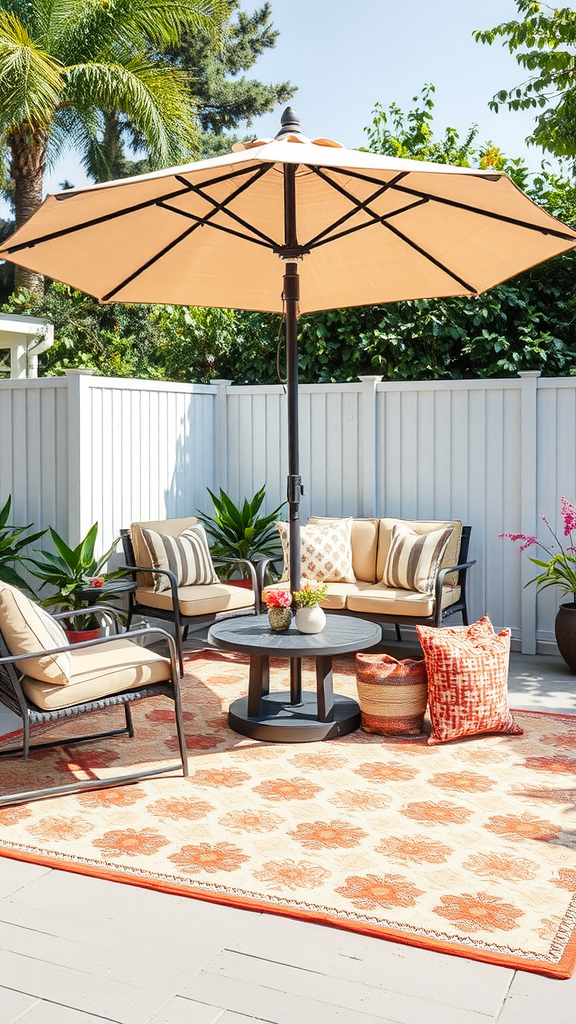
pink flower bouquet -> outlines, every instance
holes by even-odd
[[[268,608],[289,608],[292,603],[292,596],[289,591],[281,590],[269,590],[264,599]]]

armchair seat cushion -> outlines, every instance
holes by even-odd
[[[364,589],[361,593],[351,594],[347,600],[347,608],[354,612],[387,615],[426,617],[434,613],[435,604],[434,595],[388,587],[383,584],[377,584]],[[442,591],[442,609],[456,603],[460,597],[460,587],[451,587],[443,586]]]
[[[187,616],[203,615],[246,608],[253,609],[255,602],[255,596],[254,591],[224,583],[213,583],[178,588],[179,608],[182,615]],[[171,592],[167,591],[156,594],[153,587],[137,587],[135,596],[138,603],[147,607],[169,611],[173,608]]]
[[[35,705],[43,710],[56,710],[146,685],[171,680],[171,667],[170,660],[130,640],[121,639],[94,646],[70,651],[71,666],[70,681],[65,685],[51,684],[23,676],[22,685],[26,695]]]

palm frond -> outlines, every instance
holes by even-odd
[[[199,137],[192,106],[187,89],[188,76],[169,62],[161,60],[150,60],[143,56],[129,57],[125,62],[92,62],[67,69],[67,96],[82,113],[97,106],[103,110],[114,109],[126,115],[144,137],[151,161],[157,167],[167,166],[189,156],[197,146]]]
[[[12,12],[0,11],[0,124],[5,132],[13,126],[32,125],[41,128],[48,128],[64,86],[63,68],[60,62],[36,44],[22,23]]]

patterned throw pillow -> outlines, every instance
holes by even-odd
[[[61,625],[45,610],[26,596],[23,592],[12,586],[2,582],[0,586],[0,629],[7,647],[12,655],[24,654],[66,646],[69,642]],[[41,682],[57,685],[65,685],[69,683],[72,670],[71,656],[68,651],[55,655],[51,654],[35,659],[27,659],[17,663],[17,667],[26,675]]]
[[[451,527],[422,534],[417,533],[404,524],[398,523],[393,527],[390,544],[383,575],[383,582],[386,586],[429,594],[433,592],[440,564],[453,530]]]
[[[303,578],[319,582],[356,582],[352,564],[351,535],[352,518],[323,525],[309,525],[301,527],[301,574]],[[284,570],[281,580],[285,581],[289,579],[289,557],[290,553],[289,534],[289,524],[285,522],[276,522],[279,531],[284,555]]]
[[[179,586],[218,583],[219,579],[214,569],[204,528],[200,523],[187,529],[177,537],[162,534],[142,528],[142,535],[146,543],[152,569],[172,570],[176,575]],[[155,574],[154,591],[161,592],[170,589],[170,582],[168,576]]]
[[[424,655],[428,678],[428,698],[433,731],[427,743],[431,745],[463,737],[486,733],[504,733],[521,736],[523,730],[516,724],[508,708],[507,697],[508,668],[511,630],[506,628],[496,635],[487,616],[470,626],[443,628],[415,626]]]

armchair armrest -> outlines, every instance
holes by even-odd
[[[175,627],[179,632],[181,629],[181,621],[178,594],[178,582],[176,574],[173,571],[140,566],[134,565],[135,566],[124,565],[119,567],[120,570],[124,570],[134,575],[138,572],[144,572],[164,575],[168,577],[170,584]]]
[[[31,659],[44,657],[48,654],[68,653],[72,651],[113,642],[108,636],[100,638],[38,651],[0,657],[0,664],[7,665]],[[130,640],[140,636],[155,634],[159,635],[167,641],[170,652],[171,661],[175,663],[176,651],[173,637],[166,631],[157,627],[148,626],[128,633]]]
[[[253,591],[258,595],[258,582],[255,568],[252,562],[246,559],[231,557],[216,556],[212,560],[214,565],[221,564],[234,564],[245,568],[251,581]]]
[[[118,635],[118,625],[124,625],[121,615],[117,609],[106,605],[95,605],[83,609],[71,610],[63,612],[50,613],[55,620],[67,620],[82,616],[96,615],[96,617],[109,618],[113,619],[115,632]]]
[[[258,595],[260,607],[262,607],[262,594],[265,584],[265,575],[269,565],[283,560],[282,553],[277,556],[271,556],[261,559],[257,564],[256,569],[258,584]]]

